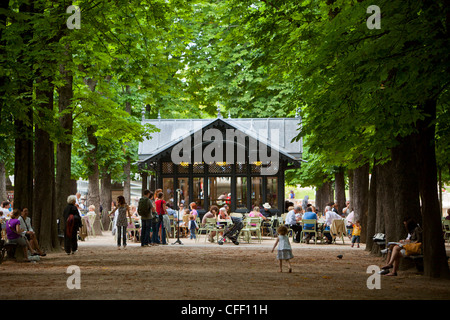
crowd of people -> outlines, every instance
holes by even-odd
[[[312,224],[307,224],[302,226],[300,223],[303,219],[313,220],[317,220],[318,232],[326,238],[326,242],[330,244],[333,240],[330,230],[334,220],[345,220],[346,224],[347,234],[352,243],[352,248],[355,244],[359,248],[361,228],[360,222],[354,219],[354,212],[350,210],[350,203],[348,200],[341,213],[339,212],[337,203],[332,202],[327,204],[322,213],[317,212],[316,208],[308,200],[310,199],[306,195],[301,204],[302,205],[290,206],[288,208],[288,212],[285,219],[285,225],[289,227],[294,233],[294,242],[299,244],[302,230],[306,231],[311,230],[315,226]],[[304,239],[307,244],[310,240],[314,240],[314,235],[310,232],[304,232]]]
[[[201,224],[204,224],[207,218],[215,218],[217,221],[230,219],[228,212],[229,208],[226,202],[223,207],[211,206],[210,210],[203,216],[203,220],[201,222],[195,201],[188,204],[180,203],[178,210],[172,209],[172,204],[166,202],[163,198],[163,194],[162,189],[158,189],[153,192],[149,190],[144,190],[143,195],[139,200],[137,208],[132,206],[130,207],[125,203],[123,197],[119,196],[117,200],[118,205],[110,212],[110,216],[114,216],[113,233],[117,232],[117,244],[118,248],[126,248],[126,229],[130,223],[134,224],[136,230],[140,229],[140,232],[136,232],[136,238],[140,243],[142,247],[164,245],[168,244],[167,234],[172,234],[171,219],[176,227],[177,236],[187,236],[191,239],[195,239],[198,230]],[[214,232],[210,234],[209,240],[213,242],[215,234]]]
[[[135,234],[132,234],[142,247],[162,245],[167,245],[167,231],[172,232],[171,219],[175,224],[178,235],[183,234],[191,239],[195,239],[197,235],[196,231],[210,219],[215,219],[218,225],[223,224],[223,220],[230,220],[229,207],[226,202],[222,207],[213,204],[200,220],[196,203],[179,203],[179,211],[175,209],[163,199],[163,193],[160,188],[155,191],[145,190],[137,206],[127,204],[123,196],[118,196],[109,216],[114,217],[114,230],[117,234],[117,249],[127,249],[127,229],[132,224]],[[320,226],[319,233],[328,243],[332,243],[330,229],[334,220],[344,220],[348,231],[347,235],[351,241],[351,247],[359,247],[361,230],[360,221],[354,219],[354,212],[350,210],[350,204],[348,200],[342,212],[338,212],[338,203],[328,203],[321,215],[305,196],[300,205],[289,206],[284,223],[277,228],[277,238],[272,251],[279,245],[277,257],[280,261],[280,273],[282,269],[282,262],[287,261],[289,272],[293,271],[290,262],[293,257],[287,234],[290,228],[294,233],[293,242],[299,243],[302,232],[306,243],[314,239],[315,234],[306,231],[313,229],[314,224],[299,224],[303,220],[317,220],[316,226]],[[14,209],[10,202],[6,201],[1,203],[0,214],[0,220],[2,227],[2,236],[24,253],[25,261],[29,261],[32,256],[43,256],[47,255],[40,247],[31,223],[28,208]],[[67,197],[67,205],[63,214],[64,251],[68,254],[77,253],[81,227],[89,225],[88,217],[95,214],[95,206],[89,206],[87,212],[81,208],[78,194]],[[405,255],[403,244],[421,242],[421,229],[415,221],[409,219],[404,222],[409,237],[387,248],[388,255],[387,259],[388,263],[382,268],[385,274],[392,276],[397,275],[400,258]],[[256,205],[247,217],[258,217],[265,221],[269,219],[270,204],[266,203],[261,208]],[[208,241],[213,242],[217,232],[213,231],[208,233]],[[447,218],[450,219],[449,211]]]

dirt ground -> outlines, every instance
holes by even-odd
[[[229,242],[221,246],[216,243],[205,242],[203,235],[199,242],[182,238],[182,245],[176,244],[171,237],[169,245],[153,247],[141,247],[139,243],[130,242],[126,250],[118,250],[111,232],[105,232],[102,236],[91,237],[83,242],[79,241],[79,252],[68,256],[63,251],[50,253],[38,263],[21,263],[9,260],[0,265],[0,299],[55,300],[212,300],[294,300],[323,299],[346,300],[350,299],[365,300],[437,300],[450,298],[450,281],[430,280],[424,277],[414,269],[399,272],[397,277],[380,276],[380,289],[369,289],[366,282],[374,273],[368,273],[368,267],[372,265],[380,267],[384,264],[383,258],[373,256],[364,250],[364,245],[360,248],[351,248],[349,240],[344,244],[302,244],[292,243],[294,257],[292,261],[293,272],[288,274],[286,266],[283,273],[279,273],[276,251],[271,253],[275,239],[265,238],[260,245],[255,239],[250,243],[241,243],[237,246]],[[78,266],[80,271],[80,289],[68,289],[67,282],[72,273],[66,273],[69,266]],[[341,260],[336,255],[343,255]],[[447,253],[450,248],[447,243]]]

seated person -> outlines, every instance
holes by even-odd
[[[218,219],[223,220],[229,220],[231,219],[227,212],[226,208],[224,207],[223,207],[219,209],[219,213],[217,217]]]
[[[263,206],[263,211],[261,212],[264,217],[266,217],[266,218],[271,216],[271,212],[270,211],[271,207],[269,203],[264,203]]]
[[[259,217],[263,220],[267,220],[267,217],[263,215],[260,211],[259,207],[254,207],[252,211],[249,213],[248,217]],[[256,224],[252,224],[252,226],[256,226]]]
[[[325,211],[325,221],[324,230],[330,230],[333,220],[338,219],[342,219],[342,217],[336,212],[331,210],[333,209],[329,206],[326,206]],[[330,233],[329,232],[324,234],[327,239],[327,241],[330,245],[332,242],[332,237]]]
[[[303,215],[303,219],[308,219],[308,220],[312,219],[317,220],[317,216],[316,213],[314,213],[311,207],[307,207],[305,214]],[[304,224],[303,226],[303,230],[312,230],[314,226],[313,224]],[[305,233],[305,240],[308,245],[311,238],[311,233]]]
[[[18,218],[20,222],[20,229],[25,230],[23,233],[29,242],[32,248],[39,253],[40,256],[46,256],[46,255],[40,248],[38,244],[38,241],[34,231],[31,225],[31,220],[28,216],[29,212],[27,208],[24,208],[20,217]]]
[[[217,216],[219,211],[219,208],[216,206],[214,205],[210,207],[210,211],[206,212],[202,219],[202,226],[205,226],[208,218],[213,218],[217,220]],[[209,236],[208,241],[213,242],[214,242],[214,238],[216,234],[216,232],[215,231],[211,231],[209,234]]]
[[[21,211],[18,209],[14,209],[10,219],[6,223],[6,231],[8,242],[12,244],[16,244],[23,249],[24,257],[24,261],[30,261],[28,258],[28,251],[29,249],[32,255],[39,255],[31,246],[29,242],[26,237],[21,234],[26,230],[21,229],[20,226],[19,216],[21,215]]]
[[[298,243],[300,242],[300,236],[302,228],[301,225],[298,224],[299,220],[297,220],[296,215],[297,214],[303,211],[301,206],[295,206],[293,210],[289,211],[287,215],[286,216],[285,223],[288,227],[292,229],[294,233],[294,238],[293,242]]]
[[[412,243],[422,243],[422,230],[420,226],[416,222],[414,219],[410,219],[406,218],[404,222],[405,227],[408,232],[408,236],[407,239],[401,240],[399,241],[400,245],[394,245],[389,248],[387,258],[388,264],[380,269],[387,270],[393,268],[392,272],[385,275],[390,276],[397,276],[398,267],[399,267],[400,258],[405,256],[405,249],[401,248],[403,244]]]

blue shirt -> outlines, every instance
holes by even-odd
[[[316,213],[312,212],[307,212],[303,215],[303,219],[313,219],[317,220],[317,216]],[[309,228],[311,228],[315,225],[311,224],[305,224],[304,227]]]

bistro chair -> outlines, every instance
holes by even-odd
[[[136,241],[137,232],[139,232],[139,228],[136,228],[136,227],[133,220],[131,218],[127,218],[128,222],[128,224],[126,230],[128,238],[128,239],[132,239],[135,243]],[[134,233],[133,234],[133,235],[130,234]]]
[[[214,229],[216,225],[216,218],[206,218],[206,221],[204,226],[203,227],[201,223],[199,226],[199,228],[197,232],[196,242],[199,240],[200,236],[203,231],[205,232],[205,243],[211,231],[213,231],[213,227]]]
[[[347,232],[344,219],[334,219],[330,228],[331,234],[334,242],[336,243],[336,240],[340,235],[341,237],[344,245],[345,243],[344,237],[346,236]]]
[[[450,220],[444,220],[443,223],[444,239],[445,241],[445,237],[449,237],[447,238],[449,243],[450,243]]]
[[[304,219],[302,220],[303,226],[300,237],[300,241],[302,241],[305,233],[313,233],[314,235],[314,243],[317,244],[317,220],[315,219]],[[313,225],[312,229],[305,229],[305,226],[306,224]]]
[[[110,223],[108,227],[108,230],[111,231],[112,231],[113,227],[114,220],[114,216],[110,216],[111,212],[112,212],[112,210],[108,212],[108,215],[110,219]]]
[[[240,235],[243,240],[247,240],[249,244],[250,243],[251,237],[251,233],[254,232],[256,233],[256,237],[258,238],[260,244],[262,239],[261,234],[261,220],[263,220],[259,217],[254,218],[250,217],[252,218],[246,218],[245,223],[245,225],[243,229],[241,229]]]

